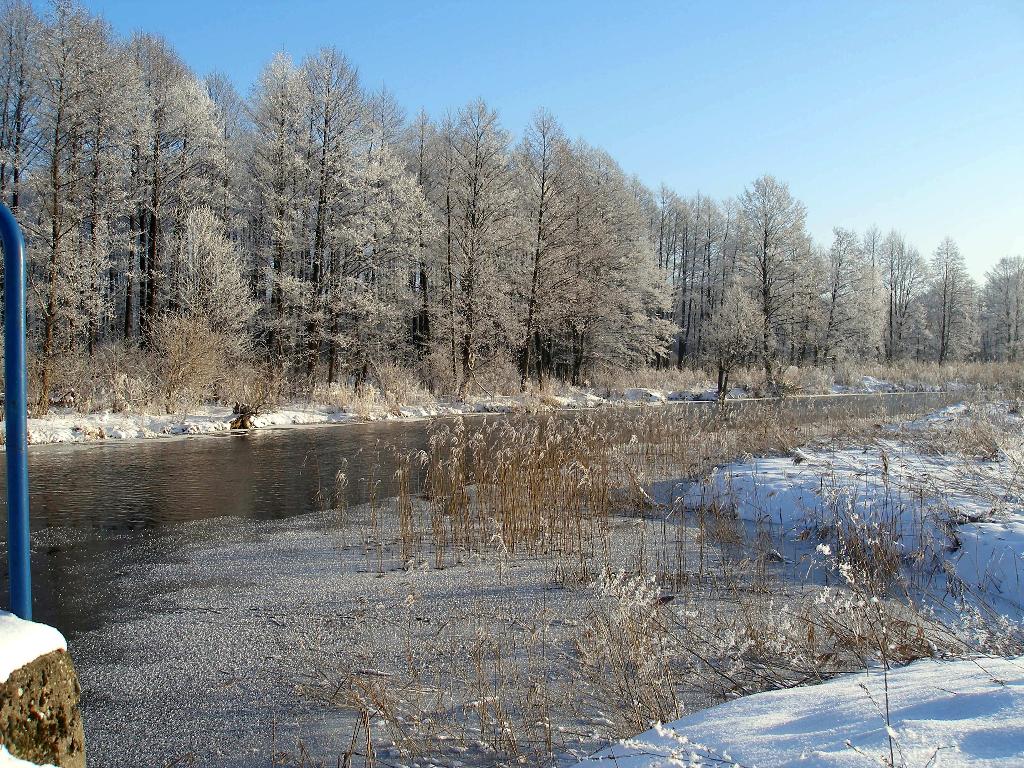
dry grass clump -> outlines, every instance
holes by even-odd
[[[435,404],[436,399],[424,385],[420,378],[413,369],[393,364],[382,364],[374,367],[379,388],[384,394],[388,403],[392,408],[402,405],[414,406]]]
[[[934,446],[938,453],[953,453],[973,459],[986,460],[995,460],[999,458],[1006,442],[1007,430],[1005,421],[993,419],[992,414],[978,413],[972,418],[958,420],[951,430],[946,434],[942,444]]]
[[[147,356],[135,345],[119,343],[100,346],[91,358],[86,355],[70,355],[61,360],[63,364],[52,369],[51,405],[72,407],[83,412],[106,410],[117,412],[158,408],[161,395],[158,375],[151,356]],[[38,390],[39,366],[29,357],[29,385],[31,390]],[[30,402],[35,402],[35,398],[30,396]]]
[[[787,391],[810,395],[826,394],[830,393],[835,380],[832,372],[826,369],[808,366],[801,367],[789,366],[783,373],[783,386]]]
[[[420,406],[436,404],[434,396],[421,385],[417,377],[408,369],[396,366],[375,366],[373,381],[358,382],[351,380],[329,384],[317,383],[303,395],[313,403],[322,404],[366,418],[383,414],[398,415],[402,406]]]
[[[865,375],[891,382],[906,390],[916,390],[928,388],[940,388],[952,383],[977,386],[989,390],[1000,391],[1005,395],[1019,395],[1024,389],[1024,367],[1019,363],[1003,363],[984,361],[967,362],[959,361],[942,365],[932,362],[920,362],[907,360],[888,364],[861,362],[844,365],[841,383],[854,384]]]
[[[625,734],[642,731],[653,721],[664,722],[681,716],[682,708],[677,688],[679,680],[673,665],[675,639],[670,630],[672,614],[663,598],[657,576],[609,572],[605,570],[592,585],[600,598],[574,638],[572,650],[581,679],[580,690],[586,691],[609,719],[615,732]]]
[[[383,411],[387,405],[386,395],[370,384],[359,386],[349,382],[341,383],[330,384],[316,384],[307,395],[310,401],[322,404],[340,411],[350,412],[362,418],[368,418]]]
[[[565,556],[593,554],[608,535],[610,469],[606,453],[599,448],[600,436],[594,420],[578,418],[564,422],[553,419],[530,421],[519,419],[494,421],[470,432],[464,420],[438,425],[431,433],[429,454],[419,458],[426,469],[424,491],[430,503],[430,528],[436,567],[442,567],[447,559],[458,563],[466,553],[493,547],[513,555],[521,550],[531,554],[557,552]]]
[[[650,484],[674,478],[699,477],[715,466],[742,456],[787,453],[831,423],[801,424],[775,407],[755,404],[729,416],[710,409],[703,414],[681,414],[670,409],[633,409],[577,414],[570,418],[508,417],[471,427],[464,418],[432,425],[428,451],[406,459],[406,466],[422,466],[426,515],[408,501],[412,488],[395,499],[399,517],[409,516],[403,545],[413,554],[421,554],[417,542],[429,540],[434,567],[459,564],[471,553],[492,552],[554,555],[576,563],[588,577],[595,574],[588,564],[607,551],[611,514],[642,514],[659,506],[650,495]]]

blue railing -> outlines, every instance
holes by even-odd
[[[26,307],[26,270],[22,232],[11,211],[0,202],[0,233],[4,254],[4,355],[8,536],[8,557],[11,612],[24,619],[30,620],[32,611],[30,562],[27,448]]]

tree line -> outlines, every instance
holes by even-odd
[[[581,385],[598,367],[706,366],[726,375],[735,365],[756,361],[773,382],[786,364],[833,365],[847,358],[949,360],[971,356],[1012,360],[1020,357],[1024,261],[1006,257],[976,286],[954,241],[947,239],[925,257],[898,232],[835,230],[831,244],[817,245],[806,231],[804,206],[776,178],[761,176],[736,198],[722,201],[648,188],[600,149],[568,136],[553,115],[541,110],[516,138],[487,103],[478,99],[445,116],[408,115],[389,92],[364,90],[354,65],[330,46],[298,63],[281,53],[270,59],[246,98],[221,74],[198,78],[164,39],[146,33],[119,40],[105,21],[72,2],[56,2],[40,17],[25,0],[7,0],[0,21],[0,194],[25,228],[30,258],[30,326],[41,410],[50,402],[53,377],[68,358],[95,355],[114,345],[148,354],[201,346],[216,349],[226,366],[246,364],[300,384],[368,379],[384,363],[413,367],[434,390],[465,395],[496,369],[513,376],[523,388],[552,376]]]

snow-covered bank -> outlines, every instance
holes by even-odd
[[[953,622],[966,621],[979,604],[999,613],[1009,654],[1017,654],[1024,611],[1024,419],[1012,402],[953,405],[916,420],[884,427],[880,436],[858,445],[805,445],[786,457],[754,458],[720,467],[708,480],[692,485],[669,483],[656,488],[657,501],[676,508],[728,510],[759,531],[768,530],[782,562],[802,569],[844,567],[838,556],[851,535],[876,546],[886,539],[899,550],[899,564],[919,574],[907,584],[929,615],[945,614]],[[693,714],[606,748],[580,764],[578,768],[652,768],[664,766],[855,766],[875,764],[905,766],[1024,765],[1024,656],[978,657],[956,660],[923,659],[884,674],[877,663],[865,672],[843,675],[826,682],[745,696]]]
[[[804,446],[787,457],[758,458],[721,467],[708,481],[688,487],[679,500],[688,509],[710,504],[732,509],[740,519],[771,526],[784,555],[792,559],[820,557],[839,531],[852,525],[869,537],[875,529],[892,532],[905,557],[920,557],[934,563],[934,574],[939,591],[953,595],[965,589],[1018,620],[1024,610],[1024,421],[1005,405],[969,406],[961,404],[886,430],[891,437],[840,450]],[[994,458],[966,455],[955,447],[955,432],[979,421],[989,426],[991,418],[999,419],[1002,444]],[[814,549],[825,541],[825,550]]]
[[[433,400],[417,404],[394,405],[372,404],[355,408],[321,403],[295,402],[263,412],[251,419],[251,428],[336,424],[349,422],[428,418],[493,413],[517,413],[588,409],[609,406],[657,405],[677,402],[717,400],[716,390],[689,391],[636,387],[600,394],[592,390],[564,386],[559,392],[549,392],[470,397],[463,401]],[[46,416],[28,419],[29,443],[35,445],[62,443],[81,443],[224,434],[229,433],[235,415],[228,406],[199,406],[185,413],[163,414],[106,411],[82,413],[70,408],[53,407]],[[832,387],[832,395],[896,393],[904,390],[866,376],[860,387]],[[727,397],[734,400],[747,398],[751,394],[741,388],[732,388]],[[0,421],[0,442],[5,428]]]
[[[29,443],[33,445],[60,443],[82,443],[223,434],[231,431],[231,424],[236,415],[231,408],[223,406],[202,406],[190,412],[166,415],[104,412],[83,414],[67,408],[53,408],[45,417],[28,419]],[[433,402],[429,404],[363,408],[358,411],[330,405],[313,403],[293,403],[261,413],[250,420],[253,429],[291,426],[337,424],[358,421],[414,419],[476,414],[524,412],[534,410],[574,409],[639,402],[640,398],[618,400],[601,398],[590,393],[580,392],[565,396],[546,396],[541,400],[527,396],[499,396],[491,398],[475,398],[462,402]],[[645,402],[664,402],[667,398],[652,397]],[[0,422],[0,436],[6,427]]]
[[[857,766],[890,764],[890,742],[897,766],[1018,766],[1024,763],[1024,657],[1006,659],[981,658],[951,662],[924,659],[890,672],[887,681],[889,718],[886,722],[886,681],[881,670],[845,675],[823,684],[757,694],[713,707],[624,741],[579,764],[578,768],[649,768],[675,766]]]

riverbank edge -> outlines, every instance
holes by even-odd
[[[190,413],[164,415],[102,412],[83,414],[70,409],[57,409],[43,418],[29,418],[29,447],[60,446],[89,447],[119,445],[127,446],[157,439],[166,441],[207,437],[227,437],[284,429],[341,426],[384,422],[421,421],[450,418],[519,414],[570,413],[608,408],[661,407],[700,403],[710,405],[716,401],[715,391],[678,392],[634,387],[605,397],[588,390],[571,391],[562,395],[529,394],[450,402],[440,401],[426,405],[403,405],[388,409],[381,406],[366,414],[320,403],[292,403],[252,418],[251,429],[231,429],[234,413],[227,406],[203,406]],[[836,399],[854,396],[909,396],[925,394],[968,393],[976,388],[954,383],[942,387],[887,389],[841,387],[828,393],[787,395],[783,397],[752,397],[738,390],[730,392],[729,402],[776,402],[786,400]],[[4,430],[0,423],[0,438]]]

